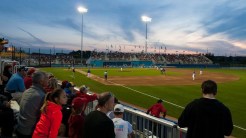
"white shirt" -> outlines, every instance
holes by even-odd
[[[127,138],[128,136],[128,134],[132,133],[132,125],[127,121],[125,121],[121,118],[116,118],[112,119],[112,120],[114,124],[114,129],[116,137],[114,138]]]

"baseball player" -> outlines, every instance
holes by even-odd
[[[195,80],[196,75],[195,70],[192,74],[192,79]]]

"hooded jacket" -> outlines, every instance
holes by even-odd
[[[62,118],[62,114],[61,109],[63,108],[59,105],[52,102],[48,101],[45,113],[42,113],[39,122],[37,124],[33,134],[33,137],[31,138],[56,138],[58,134],[58,130],[59,130]]]

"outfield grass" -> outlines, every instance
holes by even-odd
[[[222,83],[218,83],[218,92],[217,99],[224,103],[231,111],[233,119],[234,124],[241,127],[246,128],[246,94],[245,90],[246,86],[246,70],[238,70],[216,69],[209,69],[205,71],[212,72],[222,72],[226,74],[231,74],[239,76],[240,80],[232,82]],[[120,86],[107,86],[92,80],[81,74],[77,72],[75,74],[75,80],[72,76],[72,71],[66,71],[61,68],[45,68],[41,70],[51,72],[60,80],[68,80],[74,82],[78,86],[84,84],[90,87],[92,91],[98,92],[99,93],[107,91],[113,92],[116,96],[118,98],[123,101],[128,102],[135,105],[147,108],[157,101],[156,100],[147,96],[140,94]],[[178,85],[180,86],[128,86],[132,89],[157,97],[184,107],[192,100],[201,96],[200,85],[186,86]],[[141,69],[138,71],[135,69],[133,69],[132,74],[128,72],[122,72],[123,76],[137,76],[142,74],[142,76],[149,75],[147,76],[156,75],[160,74],[160,72],[153,70]],[[164,104],[168,111],[168,115],[178,118],[181,113],[184,110],[178,107],[165,103]],[[246,132],[234,127],[233,134],[231,135],[241,138],[246,138]],[[107,69],[111,76],[118,76],[120,69]],[[99,69],[93,70],[90,72],[97,75],[102,76],[105,69]],[[170,74],[177,75],[181,74],[174,72]],[[82,70],[87,71],[87,68]]]

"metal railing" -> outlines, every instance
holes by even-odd
[[[151,116],[140,110],[134,108],[128,107],[126,104],[124,107],[125,109],[124,114],[124,118],[122,118],[132,124],[135,136],[135,138],[185,138],[187,130],[182,128],[179,128],[175,122],[174,121],[170,121],[162,118],[158,118]],[[89,103],[85,111],[85,114],[87,114],[92,111],[95,110],[95,107],[97,103],[97,101],[95,101]]]

